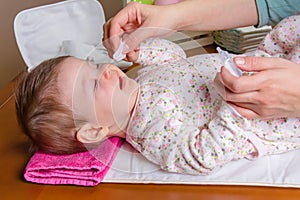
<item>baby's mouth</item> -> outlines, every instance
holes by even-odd
[[[121,77],[120,75],[119,80],[119,86],[120,90],[124,89],[126,81],[125,77]]]

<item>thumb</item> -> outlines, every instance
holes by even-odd
[[[282,67],[283,65],[284,60],[280,58],[266,57],[244,56],[238,56],[234,58],[235,65],[236,64],[241,70],[246,71],[256,72],[261,71]]]

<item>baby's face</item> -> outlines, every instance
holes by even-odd
[[[60,67],[60,72],[58,78],[58,86],[61,90],[64,103],[72,107],[74,117],[78,116],[82,117],[89,122],[95,125],[104,126],[108,127],[111,133],[116,132],[126,129],[130,115],[134,107],[136,101],[138,90],[138,85],[136,81],[130,78],[117,67],[112,64],[100,64],[96,65],[89,62],[70,57],[63,61]]]

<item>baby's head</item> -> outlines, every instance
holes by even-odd
[[[60,57],[45,61],[26,74],[22,77],[16,92],[16,110],[18,121],[25,134],[31,139],[38,148],[46,152],[62,154],[80,152],[95,147],[106,138],[112,136],[122,136],[126,127],[137,96],[137,83],[133,80],[128,78],[120,69],[113,65],[109,64],[97,65],[78,59],[71,57]]]

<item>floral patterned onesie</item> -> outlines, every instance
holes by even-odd
[[[283,153],[300,147],[300,120],[296,118],[284,118],[269,120],[248,120],[242,117],[237,113],[217,95],[213,87],[212,82],[218,69],[222,65],[217,54],[210,54],[187,58],[183,50],[175,44],[165,40],[155,39],[150,39],[141,44],[138,62],[145,67],[140,70],[136,80],[140,85],[138,100],[130,122],[128,126],[126,140],[136,149],[149,160],[159,165],[165,170],[178,173],[206,175],[232,161],[244,158],[253,159],[263,155]]]
[[[272,56],[277,57],[281,57],[292,61],[296,63],[300,63],[300,15],[296,15],[298,16],[292,16],[287,18],[283,20],[275,27],[274,27],[273,31],[268,34],[264,40],[258,48],[258,50],[261,50]]]

